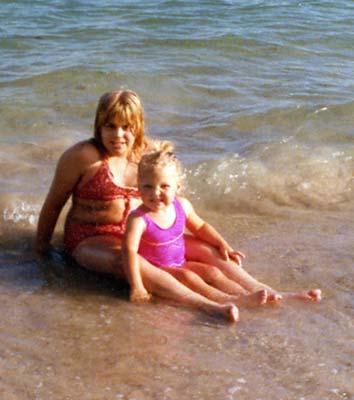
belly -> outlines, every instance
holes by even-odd
[[[125,199],[118,199],[110,201],[97,201],[81,199],[74,199],[71,207],[67,216],[67,221],[81,223],[104,224],[119,224],[125,217],[126,212],[137,208],[141,203],[141,201],[137,199],[130,199],[128,204]]]

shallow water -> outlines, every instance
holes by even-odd
[[[75,2],[15,0],[2,2],[0,14],[0,117],[0,299],[0,397],[7,400],[76,399],[218,399],[353,400],[354,206],[354,121],[352,1],[209,1],[187,2],[170,0],[128,1]],[[38,215],[60,154],[72,143],[90,137],[97,98],[105,91],[123,86],[137,91],[144,101],[148,134],[172,140],[186,168],[186,192],[200,212],[221,231],[234,246],[247,254],[245,266],[254,276],[278,289],[290,291],[321,287],[325,299],[319,304],[285,303],[275,307],[241,310],[241,321],[233,326],[216,318],[162,301],[139,306],[128,303],[128,287],[107,277],[96,276],[71,264],[62,254],[61,239],[64,212],[59,222],[50,259],[38,261],[31,250]]]
[[[91,399],[178,399],[183,398],[202,399],[354,399],[352,379],[353,367],[353,262],[352,241],[348,237],[354,225],[335,215],[300,215],[288,219],[250,216],[232,217],[225,226],[227,235],[247,253],[245,267],[260,279],[282,289],[295,290],[312,287],[322,287],[325,299],[319,304],[296,302],[241,311],[241,321],[236,325],[230,325],[219,319],[161,301],[139,306],[131,304],[127,301],[128,291],[124,285],[79,269],[65,260],[60,251],[53,252],[51,259],[41,262],[33,260],[28,250],[21,251],[8,242],[8,251],[2,255],[1,274],[1,387],[7,399],[74,399],[80,397]],[[216,213],[208,216],[217,226]],[[30,239],[23,236],[23,247]]]

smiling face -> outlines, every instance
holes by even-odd
[[[94,139],[97,146],[102,152],[114,155],[121,154],[121,150],[125,154],[123,150],[131,144],[131,140],[133,139],[132,145],[129,150],[128,156],[139,158],[142,150],[145,144],[144,137],[144,127],[143,106],[137,94],[128,90],[106,92],[100,99],[97,107],[94,128]],[[125,132],[125,140],[120,140],[124,133],[118,132],[119,128]],[[129,132],[131,137],[126,136]]]
[[[102,144],[107,152],[109,154],[113,156],[123,156],[128,157],[132,150],[134,145],[135,139],[133,128],[125,121],[123,121],[118,118],[116,118],[103,125],[101,128],[101,136]]]
[[[179,188],[179,176],[175,166],[173,165],[169,165],[167,166],[153,166],[144,168],[140,173],[138,185],[143,204],[149,209],[153,211],[165,210],[173,201]]]

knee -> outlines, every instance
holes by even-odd
[[[185,283],[187,283],[191,284],[196,282],[199,278],[197,274],[192,271],[184,269],[181,269],[179,272],[179,280]]]
[[[205,275],[207,281],[214,282],[219,280],[222,278],[223,274],[220,270],[220,269],[214,266],[208,266],[208,268],[206,268]]]
[[[98,255],[94,254],[90,251],[81,251],[81,249],[75,249],[75,252],[73,253],[73,257],[78,264],[82,267],[99,273],[105,273],[112,274],[118,277],[124,277],[124,274],[121,254],[118,252],[112,252]]]
[[[108,254],[105,256],[106,257],[101,259],[101,263],[102,267],[104,267],[109,270],[114,271],[119,267],[121,269],[123,269],[123,263],[121,254],[119,252],[113,253],[113,252]]]

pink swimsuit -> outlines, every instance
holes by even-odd
[[[160,227],[145,213],[139,209],[133,211],[131,212],[143,218],[146,224],[146,229],[142,236],[138,251],[140,255],[146,259],[152,264],[159,267],[164,266],[175,267],[179,267],[185,263],[185,244],[184,240],[185,214],[180,202],[175,198],[173,203],[175,208],[176,218],[172,226],[166,229]]]
[[[64,236],[64,247],[70,254],[80,242],[89,237],[100,235],[112,235],[122,239],[125,230],[127,218],[130,212],[130,200],[133,198],[140,199],[140,194],[136,188],[132,188],[122,187],[115,184],[113,175],[109,168],[107,160],[102,160],[101,164],[94,176],[80,188],[75,188],[73,192],[73,197],[90,200],[107,201],[111,201],[117,199],[124,199],[125,203],[125,207],[123,217],[121,222],[117,224],[75,223],[69,222],[65,223]]]

